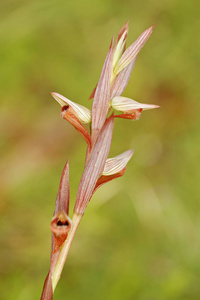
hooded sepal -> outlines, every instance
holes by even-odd
[[[128,150],[119,155],[112,158],[108,158],[106,161],[102,175],[108,176],[111,175],[115,174],[119,172],[125,168],[128,162],[131,158],[133,154],[133,150],[131,149],[132,150]]]
[[[51,93],[51,94],[54,99],[60,104],[62,108],[66,106],[67,106],[71,107],[74,115],[81,123],[85,123],[86,124],[91,122],[91,111],[87,108],[83,106],[72,101],[58,93],[54,92]]]
[[[126,166],[128,162],[131,158],[133,154],[133,150],[129,150],[113,158],[108,158],[106,161],[103,172],[100,178],[99,178],[95,187],[95,191],[101,186],[105,183],[122,176],[124,175],[126,168]]]
[[[124,112],[124,114],[116,115],[115,116],[115,117],[127,119],[139,119],[140,116],[143,110],[146,110],[158,108],[160,107],[157,105],[152,104],[148,104],[140,103],[136,101],[129,98],[118,96],[117,96],[112,99],[111,104],[112,107],[117,110],[120,111]]]

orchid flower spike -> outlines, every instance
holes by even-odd
[[[60,278],[65,261],[75,234],[87,206],[94,193],[99,187],[108,182],[124,175],[127,165],[133,154],[133,150],[129,150],[112,158],[108,158],[109,153],[111,146],[113,134],[115,118],[134,119],[138,119],[143,111],[160,107],[157,105],[140,103],[127,97],[120,97],[127,85],[138,54],[152,33],[153,26],[144,31],[133,44],[126,49],[126,43],[128,32],[128,21],[122,28],[119,33],[115,45],[113,37],[103,66],[99,80],[90,97],[93,98],[92,111],[81,105],[74,102],[55,92],[51,93],[52,97],[62,106],[61,117],[71,123],[75,128],[83,137],[88,145],[83,173],[79,185],[73,212],[72,220],[68,217],[69,209],[70,190],[69,181],[69,163],[67,162],[63,170],[60,182],[59,191],[57,196],[54,214],[51,223],[52,239],[50,268],[44,284],[41,300],[52,300],[55,288]],[[111,108],[121,112],[119,115],[112,114],[108,117]],[[92,123],[88,131],[83,124]]]

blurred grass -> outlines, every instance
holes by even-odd
[[[92,107],[87,100],[99,77],[112,34],[116,35],[128,18],[130,25],[128,44],[134,41],[138,35],[152,24],[156,25],[152,36],[139,55],[132,77],[124,95],[139,101],[161,105],[161,109],[144,113],[138,122],[116,120],[111,156],[133,147],[135,152],[124,177],[106,185],[96,193],[88,207],[76,236],[61,279],[55,294],[55,299],[125,299],[152,300],[161,299],[192,300],[199,299],[200,254],[199,181],[199,129],[199,70],[200,64],[199,45],[199,2],[171,0],[129,1],[104,0],[88,1],[66,1],[62,0],[18,1],[0,1],[0,93],[1,97],[0,122],[1,179],[0,184],[1,237],[0,246],[0,287],[2,299],[39,299],[45,277],[49,268],[50,236],[49,224],[52,214],[62,169],[68,156],[70,161],[71,211],[82,172],[86,147],[83,141],[73,128],[59,117],[60,109],[48,92],[56,91],[77,102]]]

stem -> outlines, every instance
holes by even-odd
[[[60,278],[65,262],[68,254],[74,237],[77,229],[82,217],[82,215],[78,215],[75,213],[74,212],[72,219],[72,227],[70,232],[69,233],[68,237],[64,243],[61,250],[55,267],[52,276],[52,283],[53,291],[54,291]]]

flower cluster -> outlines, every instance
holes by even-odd
[[[62,174],[56,204],[54,215],[51,223],[52,239],[51,266],[45,283],[41,299],[53,299],[53,291],[60,277],[61,272],[77,227],[94,192],[102,185],[107,182],[123,175],[127,164],[133,154],[133,150],[129,150],[113,158],[108,158],[111,145],[115,118],[134,119],[138,119],[143,110],[158,108],[158,105],[146,104],[140,103],[132,99],[121,96],[127,85],[137,57],[139,52],[150,36],[153,30],[153,26],[144,31],[133,44],[126,49],[126,43],[128,31],[128,21],[119,32],[115,46],[112,38],[111,44],[105,60],[101,74],[98,82],[90,97],[93,98],[92,111],[82,105],[78,104],[55,92],[51,93],[54,98],[62,107],[61,116],[73,125],[86,141],[88,146],[86,154],[85,166],[78,189],[72,222],[68,215],[69,211],[69,165],[68,160],[65,166]],[[90,122],[90,133],[84,125]],[[120,112],[115,114],[115,110]]]

